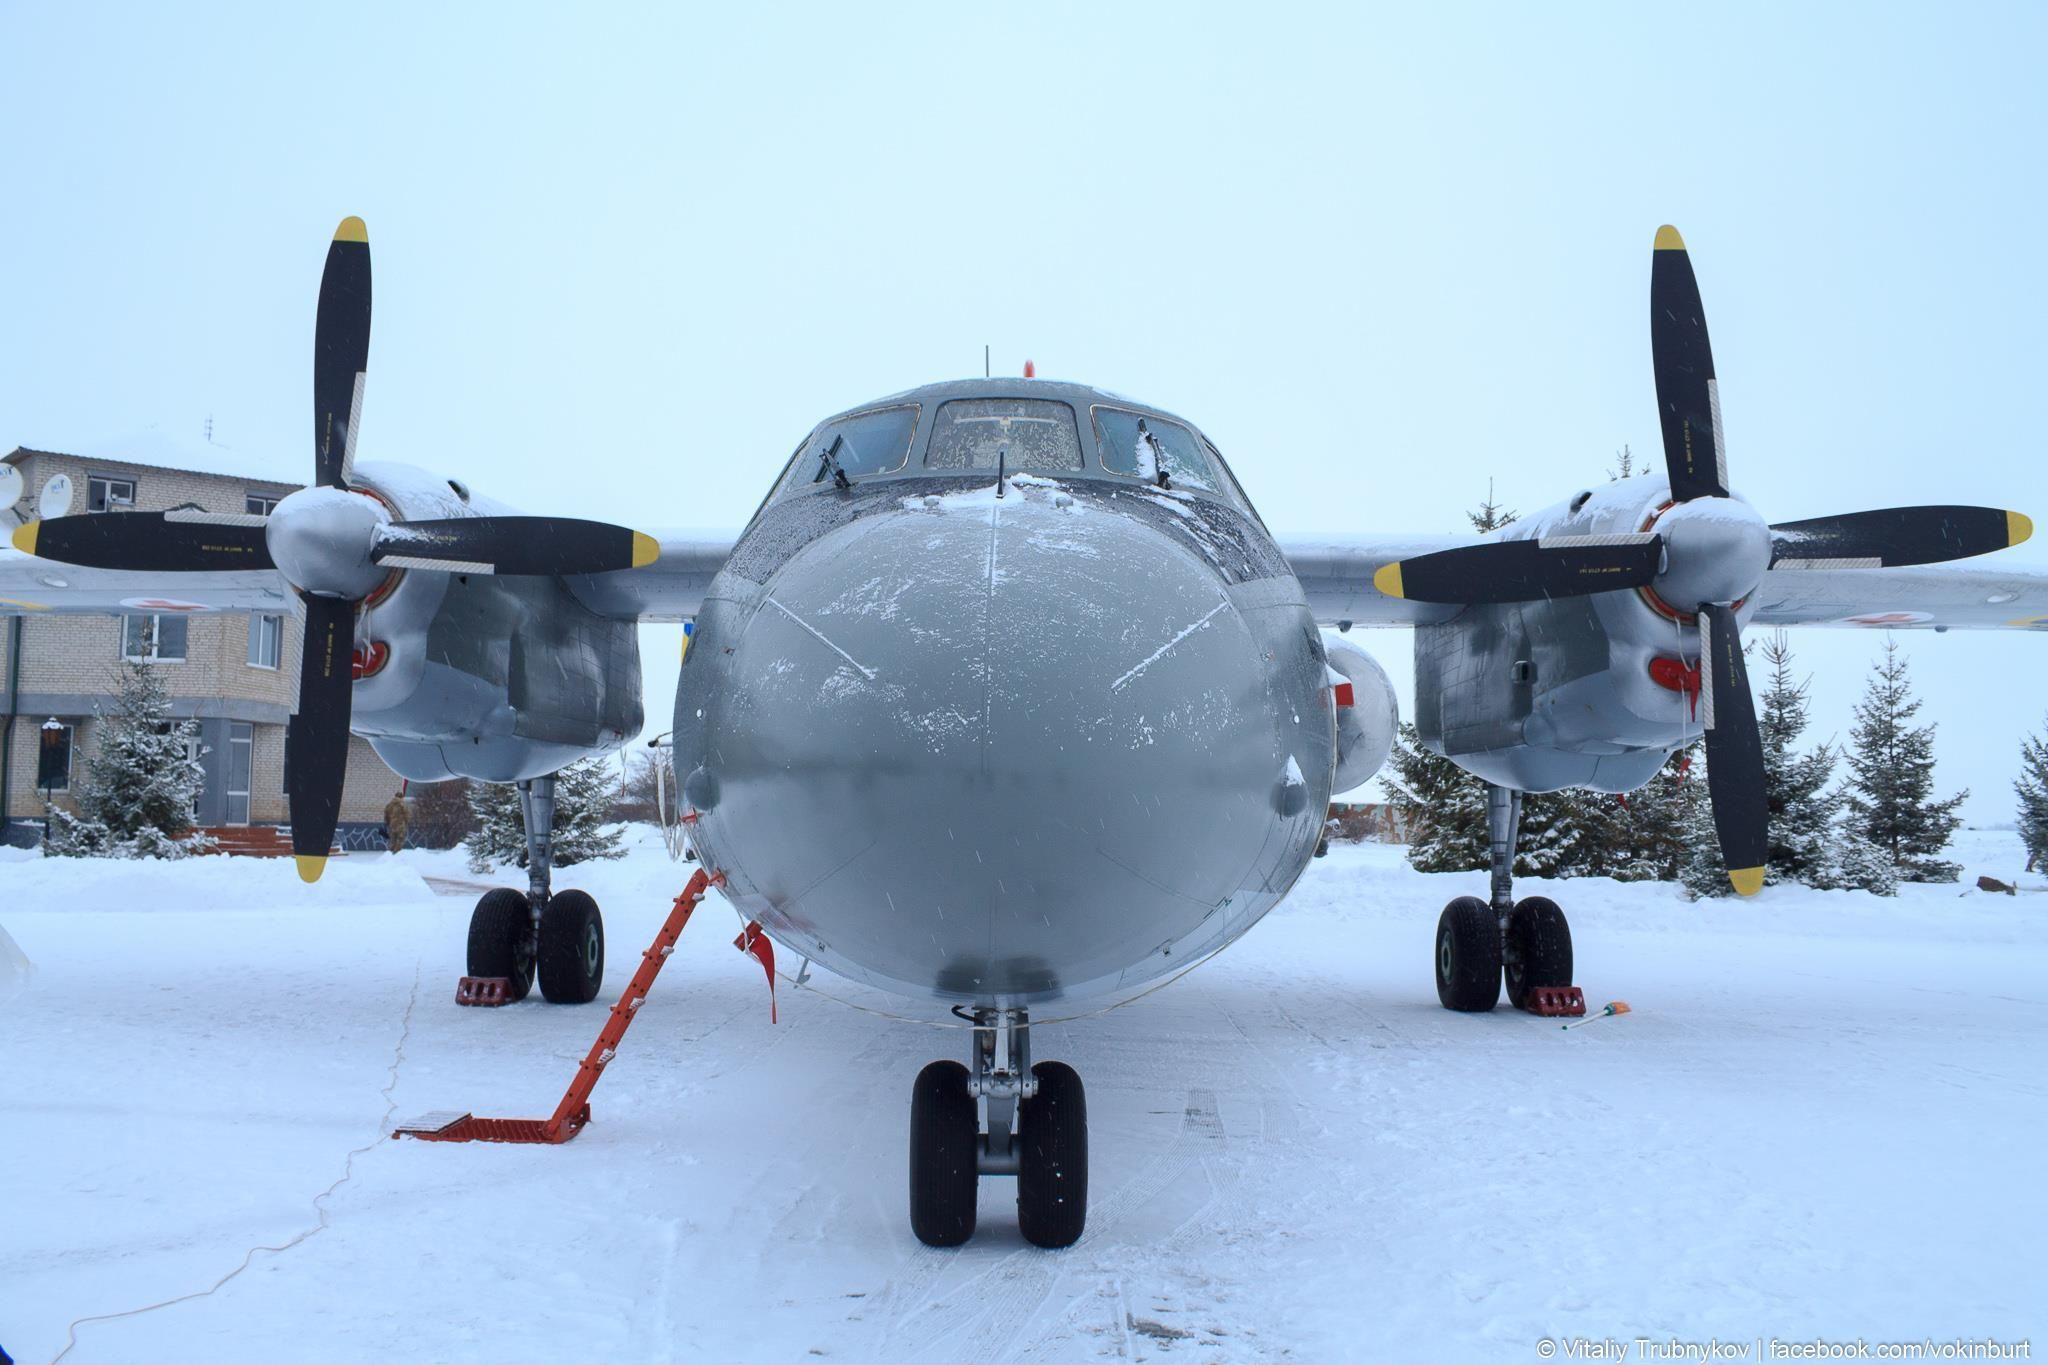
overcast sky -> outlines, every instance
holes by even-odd
[[[1654,458],[1659,443],[1646,333],[1651,238],[1674,222],[1691,245],[1716,348],[1733,482],[1774,521],[1909,502],[1982,502],[2048,515],[2039,415],[2044,368],[2041,135],[2048,126],[2048,9],[2041,6],[1029,6],[608,9],[532,17],[521,6],[0,6],[0,443],[68,448],[153,423],[262,454],[295,480],[310,470],[310,343],[319,270],[336,220],[366,217],[376,261],[376,313],[361,455],[428,465],[525,508],[662,526],[739,526],[801,434],[822,415],[886,392],[996,366],[1097,383],[1184,413],[1215,438],[1275,530],[1453,530],[1494,479],[1502,502],[1529,512],[1604,476],[1622,445]],[[1942,785],[1972,787],[1972,821],[2009,821],[2018,741],[2048,711],[2048,638],[1954,633],[1904,636],[1940,742]],[[1821,732],[1845,731],[1879,634],[1807,631],[1796,640]],[[648,630],[650,721],[670,710],[675,631]],[[1406,687],[1408,639],[1367,638]],[[2040,542],[2007,556],[2048,567]]]

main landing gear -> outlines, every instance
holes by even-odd
[[[537,978],[544,998],[552,1003],[585,1003],[595,998],[603,981],[604,935],[601,913],[593,898],[581,891],[550,892],[555,775],[517,782],[528,856],[529,886],[525,894],[507,887],[490,890],[477,903],[470,923],[467,958],[469,978],[459,998],[463,1003],[504,1004],[526,998]]]
[[[974,1072],[955,1061],[936,1061],[922,1069],[913,1086],[909,1167],[910,1215],[914,1234],[927,1245],[945,1247],[965,1244],[975,1230],[979,1176],[1005,1175],[1016,1177],[1019,1227],[1027,1241],[1044,1248],[1072,1246],[1084,1230],[1087,1200],[1087,1133],[1085,1092],[1077,1072],[1061,1062],[1029,1062],[1028,1016],[1023,1009],[977,1008],[972,1012]],[[986,1132],[977,1113],[977,1100],[986,1101]],[[1006,1064],[997,1065],[999,1040]]]
[[[1573,973],[1573,953],[1569,926],[1561,909],[1550,899],[1534,895],[1516,903],[1513,896],[1512,873],[1522,802],[1522,793],[1489,785],[1489,830],[1491,850],[1491,903],[1469,896],[1453,900],[1441,914],[1436,937],[1436,979],[1440,1002],[1449,1009],[1467,1012],[1490,1011],[1496,1006],[1504,979],[1510,1005],[1524,1009],[1538,988],[1571,986]]]

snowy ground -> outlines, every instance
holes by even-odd
[[[2048,1149],[2048,881],[2013,899],[1956,887],[1910,888],[1899,900],[1775,890],[1751,904],[1689,905],[1669,890],[1580,880],[1547,888],[1571,914],[1588,996],[1630,1001],[1634,1013],[1572,1031],[1514,1012],[1458,1017],[1437,1008],[1427,958],[1438,909],[1481,879],[1412,874],[1394,849],[1339,847],[1251,937],[1176,985],[1108,1016],[1038,1030],[1037,1055],[1074,1062],[1089,1085],[1093,1183],[1088,1235],[1066,1253],[1030,1249],[1016,1234],[1009,1181],[984,1182],[981,1233],[961,1252],[921,1248],[906,1226],[904,1180],[908,1084],[925,1060],[964,1053],[964,1035],[886,1021],[785,985],[773,1028],[759,968],[732,950],[733,917],[716,901],[698,918],[595,1097],[593,1127],[561,1149],[380,1141],[389,1119],[438,1108],[545,1117],[604,1018],[603,1007],[454,1007],[470,898],[431,895],[421,875],[468,876],[449,854],[337,860],[317,888],[301,888],[288,863],[211,859],[178,865],[63,863],[0,852],[0,919],[39,970],[0,1005],[0,1344],[24,1363],[54,1358],[72,1322],[226,1285],[169,1308],[80,1325],[69,1361],[656,1360],[1536,1360],[1539,1338],[2041,1338],[2048,1301],[2042,1156]],[[563,875],[597,894],[609,919],[613,1000],[684,877],[649,843],[627,862]],[[1966,872],[2012,878],[2024,861],[2011,834],[1965,834]],[[815,984],[870,1005],[891,1003],[827,978]]]

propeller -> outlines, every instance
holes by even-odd
[[[351,720],[354,629],[358,606],[397,569],[473,574],[550,575],[590,574],[642,567],[658,559],[658,542],[644,534],[604,523],[557,517],[489,516],[397,522],[381,499],[361,495],[353,480],[372,317],[371,260],[364,221],[352,215],[341,222],[329,246],[318,298],[314,351],[314,482],[284,498],[268,516],[183,511],[47,517],[16,528],[12,543],[24,553],[87,567],[159,573],[277,568],[298,590],[306,606],[298,704],[287,731],[286,748],[293,849],[301,878],[318,880],[338,822]]]
[[[1767,570],[1899,567],[1965,558],[2016,545],[2031,536],[2032,522],[2022,514],[1992,508],[1949,506],[1893,508],[1770,525],[1730,491],[1718,383],[1696,278],[1681,234],[1667,225],[1656,232],[1651,283],[1651,333],[1653,370],[1671,501],[1640,535],[1559,536],[1495,540],[1388,564],[1375,573],[1375,586],[1386,595],[1447,604],[1476,604],[1564,597],[1642,587],[1677,620],[1698,629],[1710,796],[1719,841],[1732,886],[1742,895],[1753,895],[1763,883],[1768,833],[1762,742],[1748,683],[1735,608],[1757,591]]]

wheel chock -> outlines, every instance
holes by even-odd
[[[1530,987],[1522,1008],[1528,1013],[1545,1017],[1582,1016],[1587,1011],[1582,990],[1576,986],[1558,987]]]
[[[462,1006],[480,1006],[495,1007],[513,1003],[510,978],[500,977],[473,977],[465,976],[459,980],[455,1003]]]

